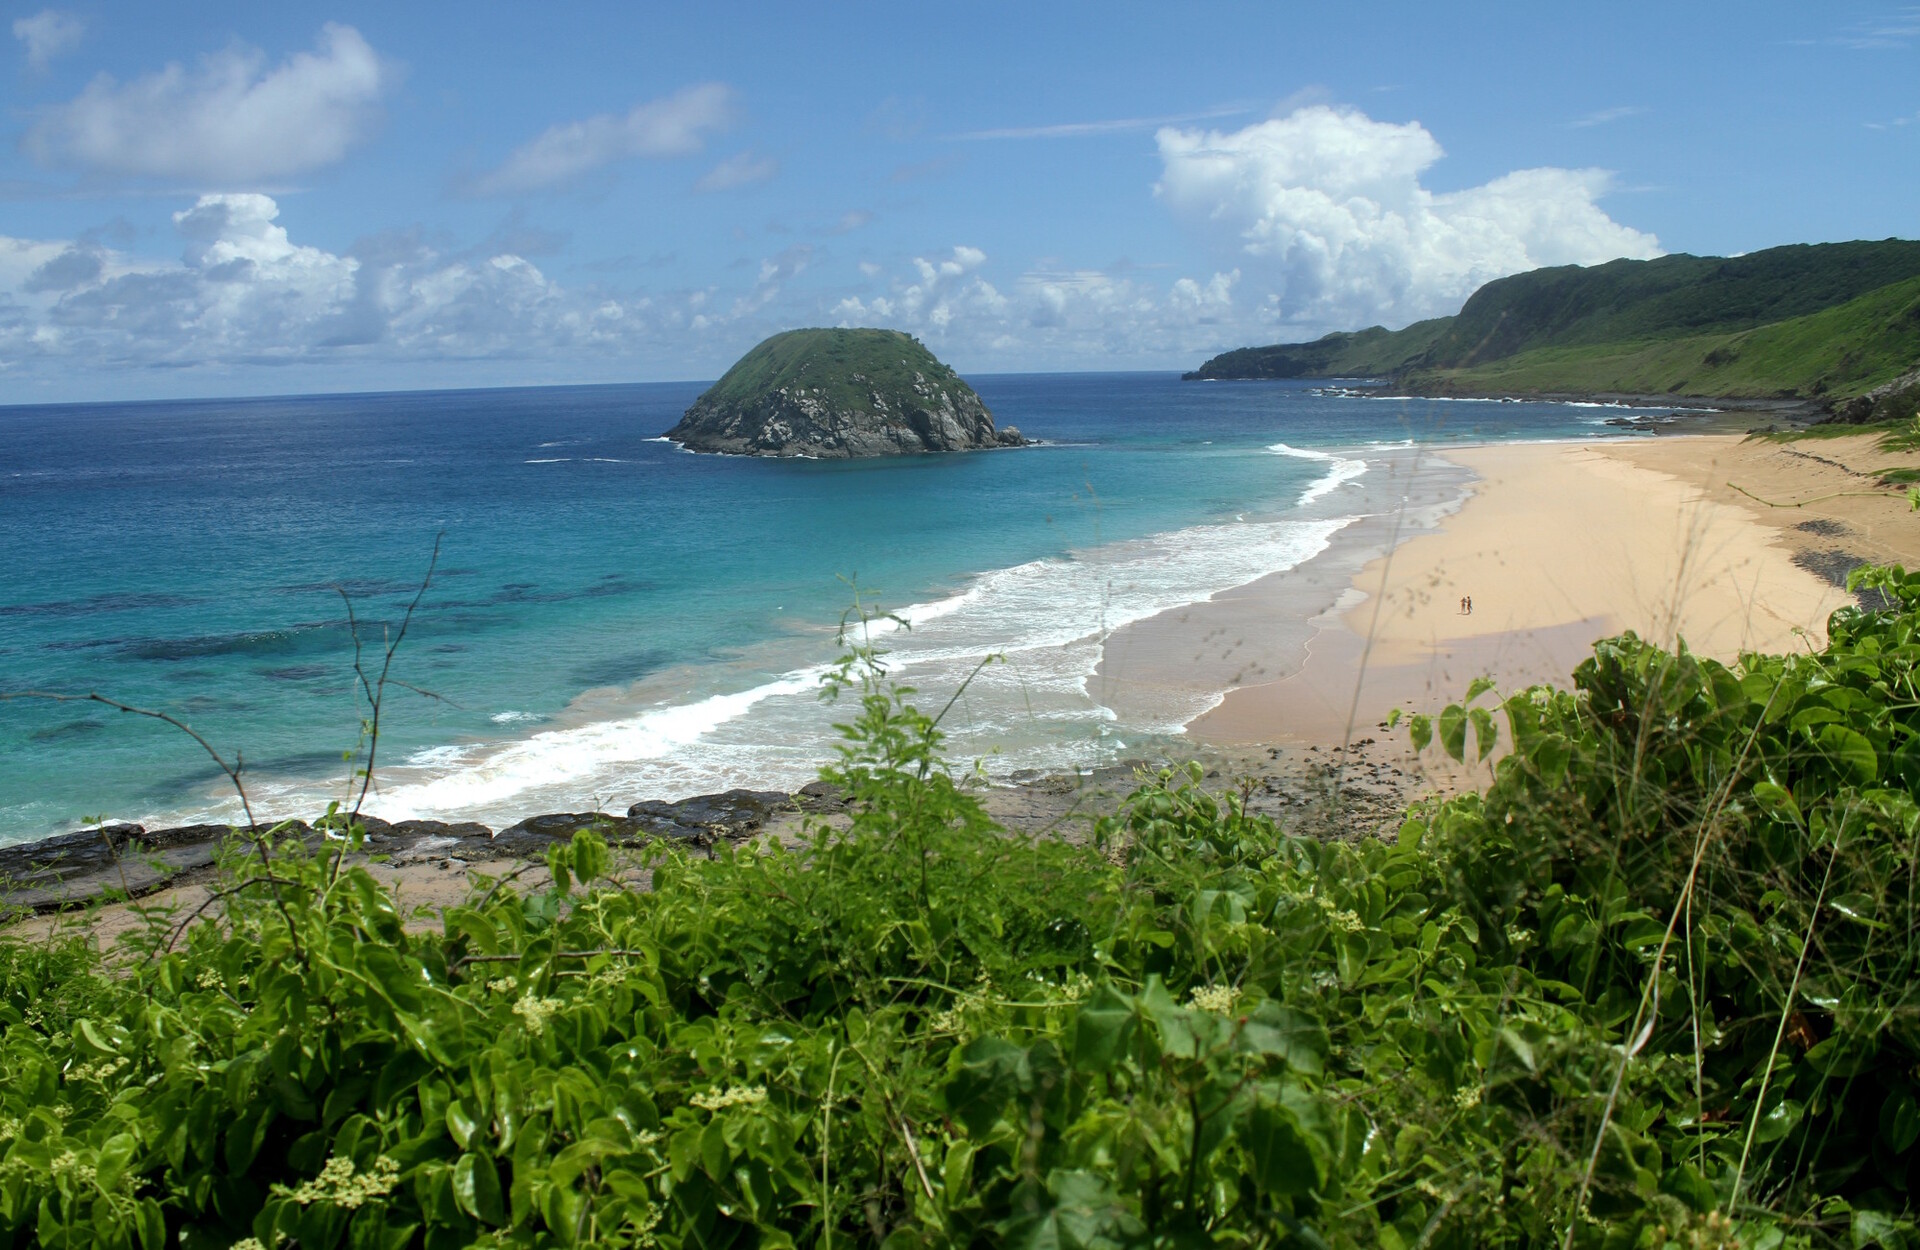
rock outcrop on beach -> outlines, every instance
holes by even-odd
[[[1830,405],[1829,415],[1820,422],[1855,425],[1912,419],[1920,413],[1920,368],[1916,368],[1889,382],[1857,396],[1837,401]]]
[[[856,458],[1022,446],[1027,442],[1013,426],[996,430],[992,416],[973,389],[915,339],[901,332],[875,329],[804,329],[774,335],[751,350],[689,408],[680,422],[665,435],[693,451],[779,457]]]

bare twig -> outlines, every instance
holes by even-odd
[[[392,680],[390,673],[395,654],[407,634],[415,612],[431,584],[444,536],[436,536],[428,568],[414,597],[409,604],[398,629],[386,643],[379,679],[370,683],[362,663],[357,623],[353,620],[351,600],[343,588],[335,587],[347,604],[355,651],[355,672],[371,709],[365,767],[362,772],[361,787],[349,815],[357,819],[369,791],[375,767],[384,689]]]

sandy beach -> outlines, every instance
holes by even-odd
[[[1477,479],[1459,511],[1368,561],[1333,604],[1317,614],[1290,670],[1264,681],[1240,683],[1188,730],[1201,743],[1336,744],[1368,731],[1393,708],[1432,709],[1460,696],[1473,678],[1490,675],[1506,690],[1546,680],[1563,683],[1595,639],[1630,629],[1668,646],[1682,638],[1693,651],[1731,662],[1744,649],[1779,650],[1822,645],[1827,615],[1847,602],[1844,573],[1859,562],[1920,562],[1920,521],[1876,481],[1887,468],[1913,465],[1920,456],[1881,452],[1873,435],[1782,443],[1735,435],[1696,435],[1597,442],[1488,445],[1434,453]],[[1256,630],[1261,604],[1241,602],[1201,605],[1188,615],[1189,631]],[[1261,589],[1271,612],[1287,589],[1276,583]],[[1149,657],[1137,647],[1131,657],[1136,673]]]

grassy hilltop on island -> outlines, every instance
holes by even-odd
[[[1729,398],[1835,399],[1865,393],[1920,364],[1920,241],[1886,241],[1780,247],[1735,258],[1672,255],[1649,261],[1619,260],[1592,267],[1567,266],[1530,271],[1487,283],[1471,296],[1458,314],[1390,331],[1382,327],[1331,334],[1313,342],[1238,349],[1209,359],[1188,379],[1383,377],[1422,393],[1617,393]]]
[[[810,328],[776,334],[754,347],[697,399],[667,436],[695,451],[750,455],[850,458],[1016,446],[1025,442],[1014,428],[996,430],[990,413],[972,388],[914,337],[899,331],[862,328]]]

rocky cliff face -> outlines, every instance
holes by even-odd
[[[667,436],[694,451],[750,455],[853,458],[1019,446],[1027,442],[1015,428],[996,429],[991,415],[974,390],[909,335],[879,330],[805,330],[779,335],[759,345],[695,402]]]
[[[1819,423],[1860,424],[1911,419],[1920,414],[1920,368],[1916,368],[1896,379],[1857,396],[1832,403],[1828,416]]]

